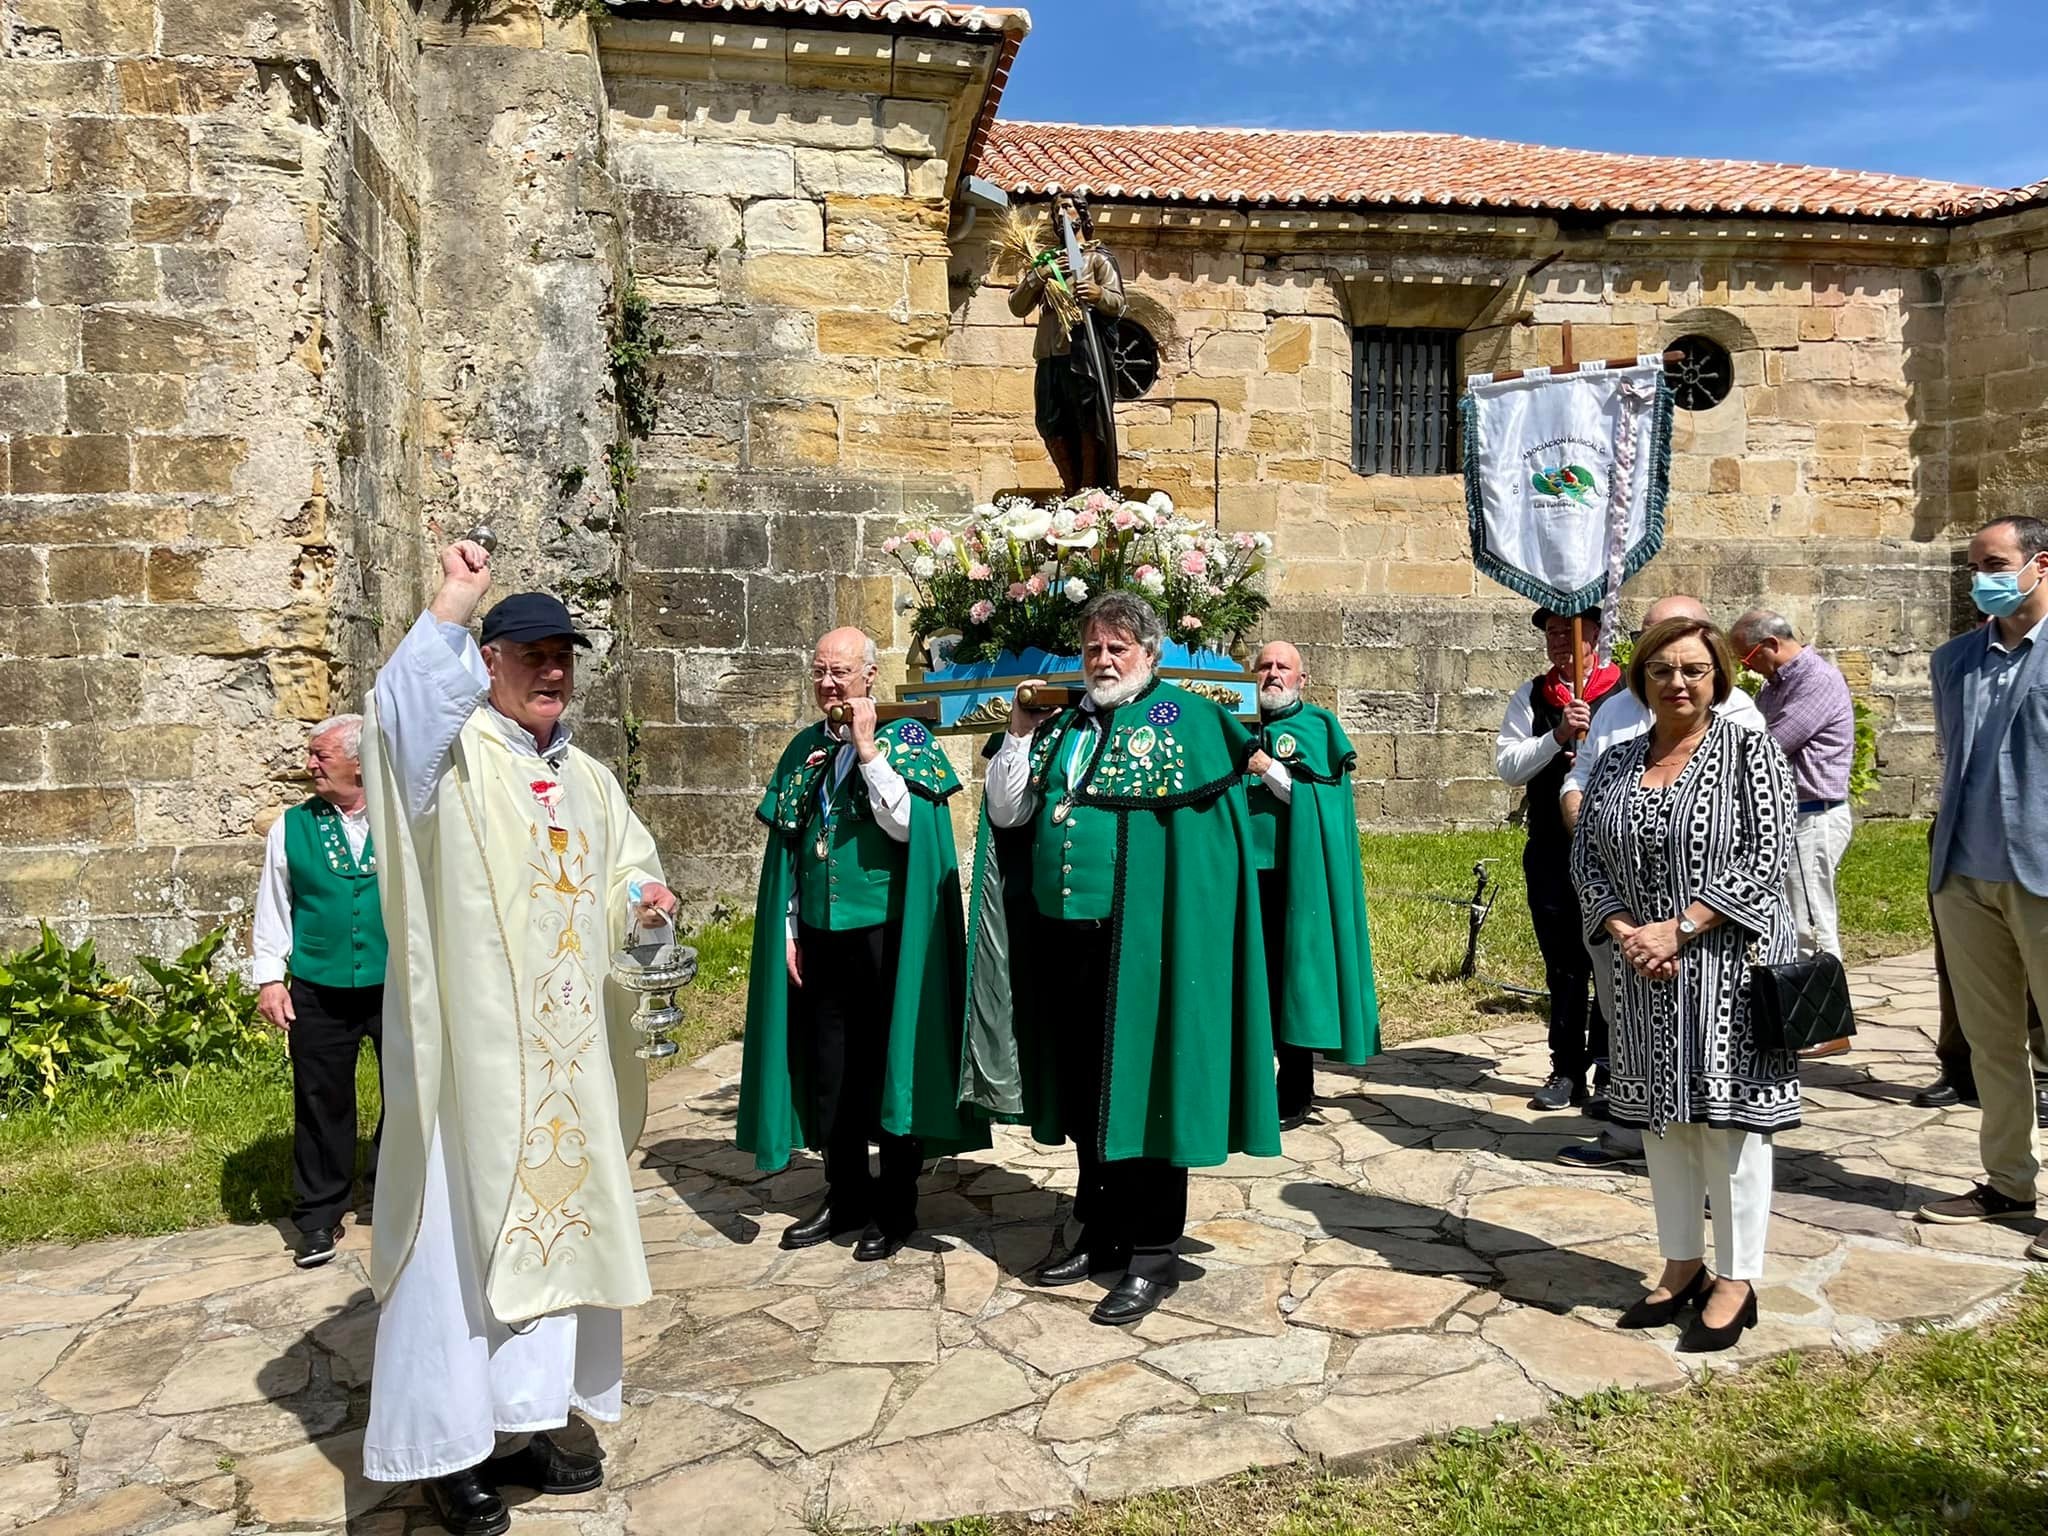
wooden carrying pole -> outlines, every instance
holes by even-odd
[[[1025,684],[1019,686],[1015,695],[1016,703],[1022,708],[1036,710],[1048,710],[1073,707],[1079,704],[1082,693],[1080,689],[1042,684]]]
[[[940,719],[939,706],[936,701],[923,701],[907,703],[885,703],[876,701],[876,720],[881,723],[911,719],[933,723]],[[835,726],[847,724],[851,718],[851,707],[845,703],[834,703],[826,709],[826,719]]]
[[[1500,383],[1526,378],[1531,370],[1511,370],[1491,375],[1491,382]],[[1636,365],[1638,358],[1634,357],[1605,359],[1603,365],[1608,370],[1616,370]],[[1567,347],[1565,360],[1559,368],[1552,371],[1554,376],[1561,376],[1576,371],[1578,365],[1571,358],[1569,347]],[[1674,350],[1663,353],[1663,361],[1667,367],[1684,359],[1684,353]]]

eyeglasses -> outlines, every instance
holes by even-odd
[[[859,675],[863,668],[826,668],[812,667],[810,675],[813,682],[823,682],[827,680],[844,683]]]
[[[1668,684],[1676,677],[1682,677],[1688,684],[1703,681],[1713,676],[1715,669],[1712,663],[1674,664],[1654,663],[1645,666],[1645,675],[1651,681],[1660,685]]]
[[[1759,642],[1754,646],[1741,658],[1740,665],[1746,669],[1750,667],[1753,660],[1759,652],[1772,646],[1774,642],[1768,638]]]

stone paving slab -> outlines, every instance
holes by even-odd
[[[1535,1022],[1393,1049],[1364,1069],[1323,1071],[1318,1122],[1286,1134],[1281,1158],[1236,1158],[1193,1179],[1183,1286],[1166,1308],[1127,1332],[1088,1322],[1099,1285],[1036,1292],[1023,1278],[1052,1248],[1072,1200],[1072,1157],[1003,1130],[993,1151],[937,1164],[922,1181],[923,1236],[887,1264],[855,1265],[845,1243],[788,1255],[775,1244],[820,1187],[815,1163],[763,1177],[730,1144],[739,1051],[730,1045],[657,1081],[637,1184],[657,1296],[627,1320],[627,1417],[593,1432],[608,1456],[608,1486],[593,1495],[518,1503],[513,1528],[539,1536],[764,1536],[996,1513],[1046,1511],[1303,1460],[1352,1467],[1438,1432],[1535,1416],[1561,1397],[1619,1385],[1657,1392],[1791,1350],[1870,1348],[1903,1326],[1973,1324],[2024,1280],[2027,1229],[1921,1227],[1909,1217],[1926,1195],[1967,1187],[1975,1174],[1976,1112],[1916,1110],[1910,1095],[1932,1076],[1937,1011],[1928,955],[1859,969],[1864,1025],[1857,1051],[1808,1069],[1806,1125],[1780,1138],[1763,1325],[1712,1362],[1674,1354],[1676,1329],[1622,1335],[1610,1325],[1658,1267],[1647,1184],[1638,1172],[1579,1173],[1554,1163],[1556,1149],[1599,1129],[1579,1115],[1531,1112],[1525,1098],[1547,1063]],[[358,1475],[376,1316],[364,1276],[368,1230],[353,1226],[328,1269],[297,1273],[279,1230],[245,1227],[0,1254],[0,1529],[93,1533],[324,1531],[393,1536],[436,1530],[415,1489],[373,1486]]]

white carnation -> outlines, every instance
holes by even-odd
[[[1166,578],[1163,572],[1155,569],[1147,572],[1140,578],[1139,584],[1147,594],[1157,597],[1163,594],[1166,586]]]
[[[930,555],[920,555],[912,562],[911,569],[914,576],[921,580],[928,580],[935,575],[937,567],[935,559]]]
[[[1078,605],[1086,601],[1089,594],[1087,583],[1079,577],[1074,577],[1067,580],[1062,590],[1066,598],[1071,602]]]
[[[1174,511],[1174,505],[1169,496],[1162,491],[1155,491],[1147,500],[1146,505],[1158,515],[1163,516],[1170,516]]]

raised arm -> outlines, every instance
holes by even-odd
[[[489,680],[483,659],[467,627],[490,584],[489,556],[479,545],[464,540],[442,551],[442,583],[434,598],[378,673],[375,686],[375,718],[391,768],[405,794],[407,817],[418,820],[432,805],[435,791],[461,730],[488,692]]]

